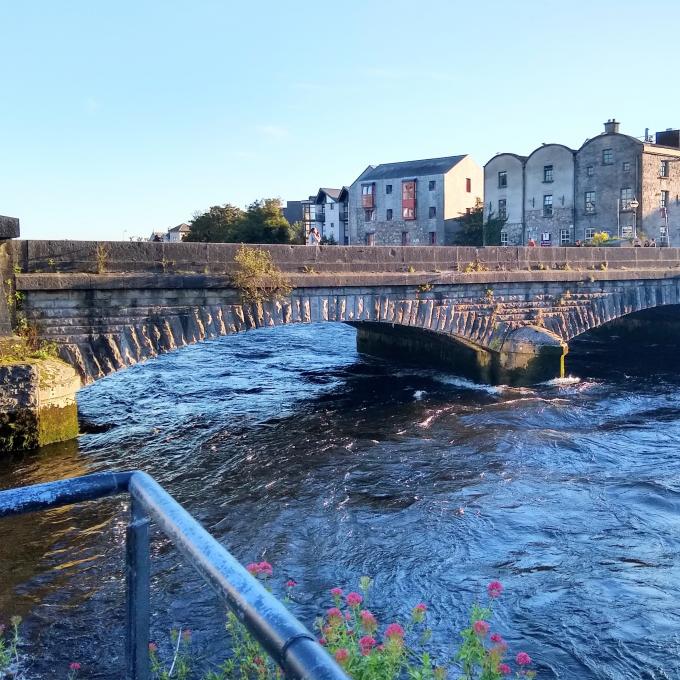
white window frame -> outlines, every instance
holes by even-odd
[[[508,246],[508,233],[505,231],[501,231],[500,234],[500,240],[501,246]]]
[[[571,230],[568,228],[561,228],[559,234],[560,242],[560,246],[571,245]]]

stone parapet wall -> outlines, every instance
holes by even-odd
[[[462,271],[474,266],[496,271],[546,269],[592,269],[594,264],[606,263],[609,268],[642,269],[680,269],[680,248],[650,248],[486,247],[482,248],[439,246],[310,246],[264,245],[259,247],[270,252],[276,265],[286,273],[320,272],[354,273]],[[14,241],[9,244],[13,266],[25,273],[159,273],[228,274],[234,270],[234,256],[240,245],[233,244],[55,241]]]

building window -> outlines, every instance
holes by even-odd
[[[614,163],[613,149],[609,148],[607,149],[603,149],[602,154],[602,164],[607,165]]]
[[[469,193],[471,192],[471,178],[466,178],[466,192]]]
[[[586,228],[584,232],[584,237],[586,241],[589,241],[593,239],[595,234],[597,230],[594,228]]]
[[[543,217],[553,217],[553,196],[549,194],[543,196]]]
[[[331,221],[330,226],[331,230],[335,229],[334,228],[334,223],[332,222]]]
[[[416,220],[416,180],[407,180],[402,182],[402,215],[404,220]]]
[[[662,177],[668,177],[669,175],[669,161],[665,160],[661,160],[660,163],[659,176]]]
[[[436,207],[432,206],[430,206],[429,209],[429,218],[435,218],[436,216]]]
[[[499,171],[498,174],[498,186],[499,188],[503,188],[507,187],[507,171]]]
[[[630,188],[622,188],[620,192],[620,206],[621,210],[630,210],[631,206],[630,204],[634,197],[633,194],[633,190]]]
[[[553,165],[545,165],[544,168],[544,179],[543,181],[547,183],[553,182]]]
[[[375,244],[375,233],[367,233],[365,236],[366,245],[369,246],[374,246]]]
[[[386,220],[389,221],[393,219],[393,208],[392,210],[391,208],[386,210]]]
[[[501,231],[500,236],[500,242],[501,246],[507,246],[508,244],[508,233],[505,231]]]
[[[624,172],[629,172],[631,168],[631,166],[630,162],[624,161],[622,164],[622,168]]]
[[[507,199],[498,199],[498,219],[507,219]]]
[[[401,237],[401,242],[402,246],[406,246],[409,245],[410,241],[410,236],[408,231],[403,231]]]
[[[431,180],[430,179],[428,189],[429,187],[429,191],[434,191],[436,188],[436,182],[435,180]]]
[[[335,205],[336,204],[332,203],[330,205],[330,209],[332,212],[335,208]]]
[[[666,243],[667,241],[667,229],[665,226],[661,226],[660,229],[660,239],[662,243]]]
[[[563,246],[569,245],[571,242],[570,233],[570,229],[566,228],[562,228],[564,229],[560,229],[560,245]]]
[[[627,226],[622,226],[621,231],[621,236],[624,238],[633,238],[633,226],[631,225],[625,225]]]
[[[362,207],[366,209],[369,208],[373,208],[375,205],[374,200],[375,186],[374,182],[370,184],[362,184]]]
[[[594,172],[594,168],[592,165],[588,165],[586,169],[587,176],[593,176]]]
[[[386,190],[386,194],[391,194],[392,192],[392,186],[391,184],[387,184],[385,188]]]
[[[432,231],[430,232],[429,233],[429,245],[436,245],[437,243],[437,236],[436,232]]]
[[[585,194],[585,213],[590,214],[595,212],[595,191],[586,191]]]
[[[660,208],[663,209],[667,208],[669,203],[669,191],[661,191],[660,198]]]
[[[375,210],[371,209],[365,209],[364,214],[364,218],[365,222],[370,222],[375,220]]]

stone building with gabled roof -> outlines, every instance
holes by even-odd
[[[525,245],[531,240],[542,246],[568,246],[580,241],[589,242],[597,232],[606,232],[611,237],[630,241],[654,239],[657,245],[680,246],[680,130],[657,132],[654,140],[647,132],[642,139],[621,133],[619,123],[613,119],[605,123],[603,132],[585,141],[578,150],[559,144],[543,144],[527,156],[506,153],[498,154],[488,161],[484,169],[485,222],[492,216],[507,219],[501,234],[501,245]]]
[[[349,242],[354,245],[442,245],[452,243],[458,218],[473,209],[483,196],[483,170],[468,154],[438,158],[380,164],[376,166],[368,166],[349,188],[349,206],[348,210]]]

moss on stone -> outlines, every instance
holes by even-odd
[[[41,408],[38,418],[38,440],[40,446],[50,443],[68,440],[77,437],[79,433],[77,407],[75,402],[64,407],[50,406]]]

